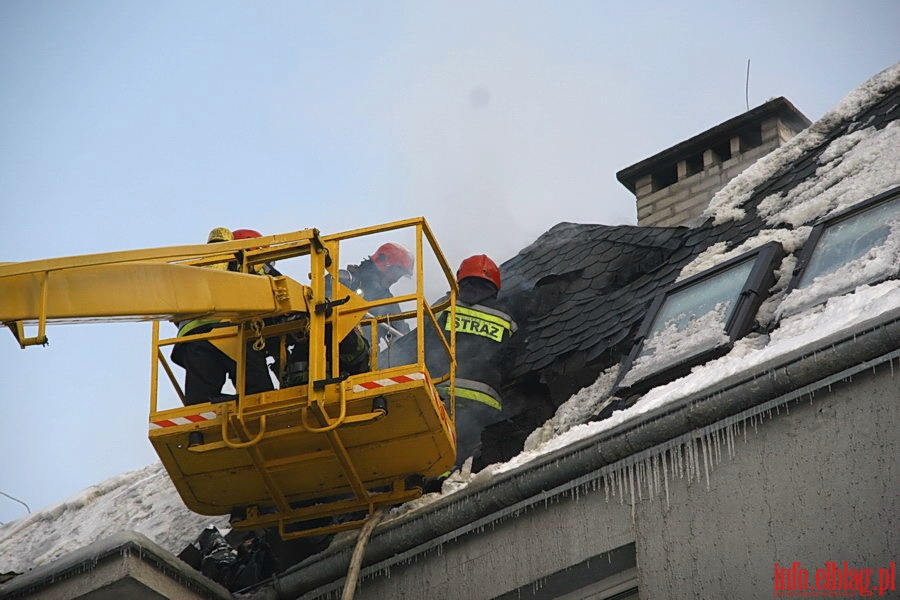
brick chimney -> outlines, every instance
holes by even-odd
[[[779,97],[622,170],[617,173],[616,178],[636,196],[638,224],[642,226],[661,226],[696,225],[712,197],[732,179],[760,158],[780,146],[809,125],[810,121],[783,97]]]

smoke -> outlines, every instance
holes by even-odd
[[[435,230],[451,265],[472,254],[486,253],[500,264],[554,225],[562,221],[616,224],[634,221],[634,200],[615,179],[614,172],[624,166],[609,135],[620,127],[615,115],[623,112],[627,94],[609,95],[608,88],[626,88],[615,83],[616,73],[590,65],[558,64],[532,47],[525,47],[498,34],[498,39],[449,55],[415,80],[386,91],[389,109],[382,122],[391,130],[393,159],[404,166],[406,177],[398,191],[409,215],[425,215]]]

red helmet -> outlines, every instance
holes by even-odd
[[[489,281],[495,285],[498,291],[501,287],[501,278],[500,271],[496,264],[487,256],[482,254],[469,257],[463,260],[457,272],[457,282],[468,277],[478,277]]]
[[[233,231],[233,240],[239,240],[262,237],[258,231],[250,229],[237,229]]]
[[[411,276],[413,271],[414,259],[412,254],[406,247],[401,244],[393,242],[389,242],[382,245],[369,257],[379,271],[383,272],[393,267],[397,267],[401,269],[404,275]]]

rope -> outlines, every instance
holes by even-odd
[[[354,596],[365,548],[371,533],[382,518],[386,511],[385,507],[379,507],[370,517],[366,522],[360,532],[351,559],[350,565],[342,593],[341,600],[352,600]]]

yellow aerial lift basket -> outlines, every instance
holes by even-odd
[[[114,253],[0,265],[0,294],[18,298],[0,316],[22,346],[46,343],[46,323],[132,319],[153,321],[149,438],[187,508],[205,515],[230,514],[234,528],[278,527],[284,539],[356,528],[379,507],[401,503],[421,495],[420,480],[446,473],[455,463],[453,380],[455,372],[455,334],[437,336],[447,372],[429,374],[425,358],[426,329],[438,330],[437,315],[444,310],[455,316],[456,282],[424,218],[419,218],[327,236],[312,230],[223,243]],[[386,300],[368,300],[342,285],[339,271],[341,244],[354,239],[402,234],[414,239],[414,291]],[[237,362],[236,392],[220,401],[159,409],[160,380],[168,379],[182,402],[185,398],[165,351],[175,345],[206,339]],[[289,355],[301,347],[308,360],[306,383],[256,394],[243,393],[247,346],[269,349],[282,382]],[[379,356],[392,341],[382,341],[380,333],[399,319],[414,324],[415,354],[401,364],[380,367]],[[369,370],[349,375],[341,370],[340,340],[368,331]],[[198,335],[161,338],[160,322],[213,317],[229,324]],[[308,285],[282,275],[259,275],[261,265],[288,263],[292,258],[306,261]],[[439,305],[430,306],[425,298],[425,263],[437,265],[438,282],[451,292]],[[451,401],[445,406],[434,385],[449,382]],[[385,315],[376,308],[399,302],[402,312]],[[27,338],[24,326],[37,324],[37,336]],[[231,271],[198,267],[230,264]]]

